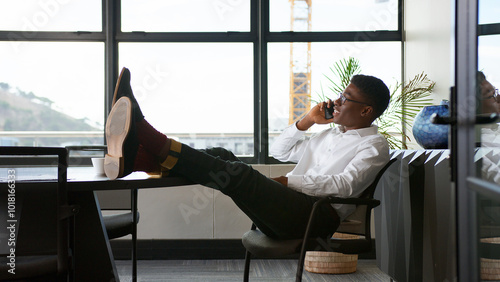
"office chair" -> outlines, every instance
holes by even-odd
[[[371,251],[372,247],[371,228],[371,210],[380,204],[380,201],[372,198],[378,183],[389,166],[397,160],[392,158],[379,172],[373,182],[365,190],[359,198],[352,198],[325,197],[318,200],[313,206],[305,234],[303,239],[281,240],[272,239],[268,237],[255,227],[252,223],[251,230],[245,233],[242,238],[242,243],[246,249],[244,279],[245,282],[249,282],[249,268],[252,255],[257,257],[268,258],[282,257],[299,254],[296,276],[296,281],[302,281],[302,276],[306,252],[308,250],[322,250],[347,254],[357,254]],[[313,220],[320,206],[327,204],[352,204],[357,206],[355,211],[342,222],[336,232],[359,235],[362,236],[358,239],[320,238],[311,238],[310,235]]]
[[[9,227],[15,227],[10,230],[5,229],[0,232],[0,238],[16,239],[11,241],[2,240],[0,266],[0,280],[47,281],[73,281],[73,258],[71,228],[71,219],[78,211],[78,206],[72,206],[68,204],[67,188],[67,172],[68,156],[66,148],[38,147],[0,147],[0,155],[3,159],[0,163],[0,184],[10,189],[0,189],[1,206],[5,206],[0,213],[3,224],[7,223]],[[57,156],[56,167],[52,158],[45,164],[39,162],[44,157]],[[58,174],[50,177],[49,174]]]

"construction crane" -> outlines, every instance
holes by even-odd
[[[292,42],[290,45],[290,101],[289,124],[295,123],[308,113],[310,109],[311,85],[311,42]],[[291,4],[291,31],[311,31],[311,0],[288,0]]]

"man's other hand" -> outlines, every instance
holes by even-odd
[[[272,178],[271,179],[276,181],[280,183],[285,186],[287,186],[288,182],[288,178],[284,176],[278,176],[280,177]]]

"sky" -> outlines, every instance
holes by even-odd
[[[132,71],[132,86],[147,116],[163,132],[253,132],[253,113],[252,46],[248,43],[214,44],[160,44],[122,43],[120,47],[120,66],[127,66]],[[56,43],[12,41],[0,43],[0,65],[5,67],[0,68],[0,82],[6,82],[25,91],[54,100],[57,109],[78,118],[85,118],[102,127],[104,82],[104,45],[100,43]],[[123,0],[123,31],[193,31],[205,30],[221,31],[232,30],[249,31],[249,0],[192,0],[176,1],[154,0]],[[101,0],[0,0],[0,30],[19,29],[30,31],[52,30],[56,31],[73,30],[100,31],[101,20]],[[329,84],[323,75],[331,73],[329,69],[335,62],[351,55],[360,60],[363,73],[379,75],[388,85],[393,85],[400,77],[400,48],[398,43],[316,43],[312,45],[312,91],[313,97]],[[393,0],[379,4],[371,0],[312,0],[312,28],[316,31],[351,29],[355,27],[361,30],[372,28],[396,29],[397,18],[394,6],[397,1]],[[290,69],[290,47],[288,43],[274,43],[269,45],[269,119],[287,119]],[[290,5],[288,0],[272,0],[271,5],[271,31],[289,30],[290,22]],[[489,78],[495,81],[500,75],[488,70],[494,69],[492,57],[498,57],[498,39],[487,39],[479,51],[490,55],[481,61]],[[490,3],[495,9],[483,9],[483,14],[487,16],[490,11],[497,16],[499,11],[493,0],[483,1],[482,5]],[[171,123],[165,120],[178,120],[183,122]],[[147,9],[153,5],[157,9]]]

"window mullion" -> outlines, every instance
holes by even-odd
[[[109,112],[111,110],[112,98],[114,91],[115,82],[118,77],[118,43],[116,39],[116,34],[120,27],[120,1],[103,0],[103,8],[105,9],[103,17],[105,17],[103,29],[106,35],[105,42],[105,111],[104,115],[106,120]]]
[[[254,0],[252,8],[254,9],[256,20],[252,22],[252,31],[257,31],[257,37],[254,43],[254,94],[254,151],[256,163],[264,163],[267,161],[269,149],[268,146],[268,94],[267,57],[267,34],[269,34],[269,0]]]
[[[372,42],[381,41],[401,41],[401,33],[398,31],[348,31],[346,32],[270,32],[268,36],[268,42],[347,42],[368,41]]]

